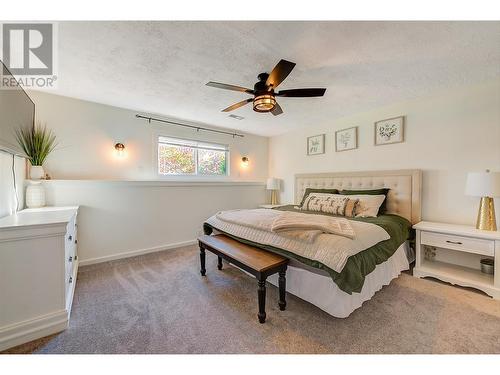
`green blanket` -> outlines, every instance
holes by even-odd
[[[348,220],[362,221],[380,226],[390,235],[390,239],[381,242],[348,258],[347,262],[343,269],[340,273],[336,272],[323,264],[317,261],[302,257],[288,251],[271,246],[257,243],[233,236],[225,232],[225,234],[243,243],[266,250],[277,253],[315,268],[325,270],[340,289],[349,294],[361,292],[364,283],[365,277],[373,271],[377,265],[383,263],[392,256],[402,243],[411,238],[412,234],[411,226],[410,222],[406,219],[397,215],[389,214],[385,214],[377,217],[369,218],[352,218]],[[283,211],[296,211],[293,205],[274,208]],[[205,234],[211,234],[213,229],[211,225],[204,223],[204,230]],[[329,214],[309,211],[301,211],[302,213],[327,215]]]

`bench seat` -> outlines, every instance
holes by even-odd
[[[221,234],[217,235],[204,235],[199,237],[198,241],[200,249],[200,259],[201,267],[200,272],[202,276],[206,276],[205,259],[207,250],[218,256],[218,269],[222,270],[222,258],[248,272],[256,277],[258,281],[258,297],[259,309],[258,318],[260,323],[264,323],[266,318],[265,305],[266,288],[265,283],[267,277],[275,273],[279,273],[279,304],[280,310],[285,310],[286,306],[285,293],[286,295],[286,271],[289,260],[282,256],[257,248],[244,244],[224,235]]]

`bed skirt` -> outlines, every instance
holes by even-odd
[[[353,311],[362,306],[363,302],[368,300],[385,285],[387,285],[403,271],[409,269],[409,262],[407,257],[408,243],[404,242],[387,261],[376,266],[375,270],[366,276],[361,293],[354,293],[350,295],[344,292],[334,283],[329,275],[318,272],[312,272],[296,264],[289,265],[286,275],[286,288],[287,292],[313,304],[334,317],[345,318],[349,316]],[[274,285],[278,286],[278,279],[277,275],[272,275],[267,280]]]

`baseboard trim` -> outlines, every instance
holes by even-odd
[[[83,266],[106,262],[109,261],[138,256],[150,253],[173,249],[181,247],[193,245],[197,243],[197,240],[188,240],[190,241],[185,241],[171,244],[167,245],[163,245],[149,248],[136,250],[125,252],[115,254],[106,256],[87,259],[80,260],[79,266]]]
[[[0,328],[0,352],[9,348],[43,337],[65,330],[68,326],[69,320],[69,313],[65,310],[61,310],[49,314],[8,326]]]

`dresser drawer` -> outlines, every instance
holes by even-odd
[[[444,248],[490,256],[494,256],[494,240],[479,239],[454,235],[445,234],[433,232],[421,231],[421,244]]]

